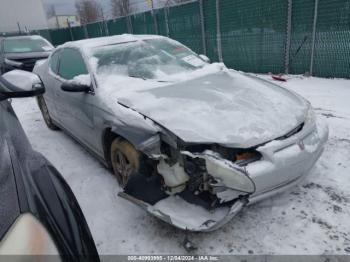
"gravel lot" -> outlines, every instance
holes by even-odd
[[[350,101],[350,80],[311,78],[306,78],[299,76],[289,76],[288,81],[280,84],[299,93],[310,101],[320,117],[327,119],[330,130],[330,137],[324,153],[309,176],[302,184],[283,194],[249,207],[226,226],[212,233],[192,233],[188,236],[198,247],[198,254],[350,254]],[[115,177],[70,137],[59,131],[50,131],[45,125],[34,98],[13,100],[13,106],[34,148],[48,158],[64,176],[75,194],[84,212],[98,248],[100,254],[180,254],[185,252],[182,245],[185,233],[150,216],[136,206],[117,196],[119,189]],[[260,76],[269,80],[270,76]]]

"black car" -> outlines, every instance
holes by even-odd
[[[54,47],[47,40],[40,36],[36,35],[26,35],[22,36],[0,37],[0,73],[4,73],[14,69],[20,69],[28,71],[32,71],[35,64],[38,60],[47,58],[50,54]]]
[[[61,175],[47,159],[37,152],[33,150],[15,114],[8,98],[25,97],[38,95],[44,93],[44,88],[40,79],[32,73],[16,70],[0,76],[0,216],[0,255],[9,254],[24,254],[29,255],[58,254],[62,260],[74,261],[78,260],[91,261],[99,261],[98,253],[86,221],[77,201],[70,188]]]

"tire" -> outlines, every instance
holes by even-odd
[[[59,129],[53,122],[51,118],[45,101],[43,96],[38,96],[37,99],[39,107],[45,122],[48,128],[52,130],[59,130]]]
[[[135,174],[139,171],[141,163],[140,162],[140,158],[141,154],[136,150],[134,146],[127,141],[121,138],[115,138],[111,145],[111,161],[114,175],[115,175],[118,181],[119,185],[123,188],[125,187],[131,175]]]

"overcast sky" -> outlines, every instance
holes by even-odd
[[[44,4],[44,6],[48,6],[52,4],[55,6],[56,13],[59,14],[74,14],[76,13],[75,4],[75,0],[42,0],[42,1]],[[109,10],[110,0],[98,0],[98,2],[100,2],[104,9]]]

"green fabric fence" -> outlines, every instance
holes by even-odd
[[[206,51],[206,55],[213,61],[219,61],[220,57],[227,66],[239,70],[260,73],[283,73],[287,71],[293,74],[303,74],[312,70],[312,75],[324,77],[339,77],[350,78],[350,0],[220,0],[195,0],[188,3],[145,12],[71,28],[33,31],[51,41],[56,46],[68,41],[126,33],[143,34],[157,34],[170,37],[186,45],[196,52],[202,54]]]

